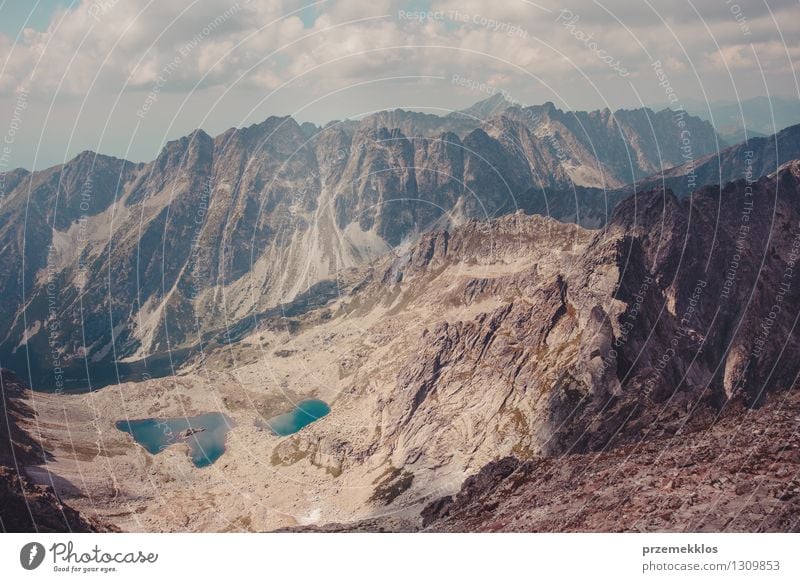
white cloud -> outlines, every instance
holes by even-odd
[[[483,75],[510,74],[519,66],[539,75],[563,75],[571,70],[577,79],[582,71],[597,76],[605,73],[596,56],[555,21],[562,4],[553,0],[539,2],[551,12],[524,1],[488,4],[478,0],[442,0],[431,3],[430,9],[443,12],[444,18],[419,22],[397,19],[404,2],[377,0],[369,2],[325,2],[316,8],[319,15],[312,27],[306,29],[299,15],[286,15],[303,5],[297,2],[195,1],[83,0],[74,10],[54,13],[52,25],[44,33],[26,29],[23,41],[14,47],[6,37],[0,37],[0,56],[5,63],[0,90],[8,92],[27,82],[38,92],[49,93],[61,84],[60,93],[80,95],[90,90],[115,92],[124,88],[148,90],[178,57],[181,62],[170,70],[163,91],[184,91],[198,83],[225,86],[245,76],[241,83],[269,89],[328,62],[314,72],[315,83],[357,81],[391,69],[395,74],[434,73],[469,65],[483,67]],[[775,49],[775,24],[758,2],[741,1],[736,14],[748,24],[749,37],[742,37],[742,25],[724,2],[697,7],[712,30],[713,39],[688,2],[675,2],[668,8],[619,0],[608,0],[603,3],[581,2],[569,10],[580,17],[579,26],[609,53],[620,59],[631,70],[643,70],[649,60],[641,45],[661,60],[675,63],[688,61],[676,38],[692,56],[717,67],[723,56],[730,67],[751,70],[752,59],[743,48],[752,40],[765,54],[766,67],[784,71],[793,64]],[[784,35],[797,40],[800,18],[781,18]],[[771,2],[776,13],[798,15],[796,1]],[[375,51],[384,47],[441,45],[455,50],[422,48]],[[492,27],[505,24],[523,32],[513,35]],[[663,23],[656,12],[668,14]],[[548,43],[566,56],[547,48]],[[723,46],[716,51],[714,39]],[[620,18],[629,31],[613,18]]]
[[[317,121],[354,114],[341,105],[359,104],[365,110],[408,102],[452,106],[485,97],[453,86],[447,81],[455,74],[496,85],[527,102],[552,101],[581,108],[636,104],[640,95],[647,102],[665,103],[664,93],[649,65],[654,58],[662,61],[673,85],[686,97],[730,97],[734,83],[741,96],[765,91],[750,43],[754,46],[770,90],[788,94],[795,90],[794,73],[800,42],[800,8],[796,0],[767,0],[775,21],[762,0],[737,0],[735,15],[730,3],[680,0],[667,5],[650,0],[578,0],[568,3],[582,34],[591,35],[596,51],[556,20],[565,3],[559,0],[512,0],[490,3],[483,0],[431,0],[428,9],[441,12],[440,17],[419,21],[397,18],[407,3],[396,0],[332,0],[291,15],[309,4],[300,0],[83,0],[70,10],[56,12],[47,31],[25,30],[18,45],[0,34],[0,102],[9,101],[20,86],[30,90],[32,101],[54,101],[56,106],[91,95],[93,104],[112,103],[121,92],[135,112],[153,86],[159,85],[159,104],[147,121],[169,126],[176,112],[167,107],[186,99],[210,105],[221,93],[236,106],[211,114],[211,123],[226,126],[242,123],[241,111],[290,113],[320,99],[312,108]],[[376,79],[404,76],[440,76],[441,82],[410,82],[405,90],[397,83],[369,83]],[[598,57],[598,50],[617,59],[631,74],[624,79]],[[342,101],[330,96],[351,86],[365,88],[350,90]],[[271,94],[265,110],[259,102]],[[788,47],[781,43],[776,21]],[[92,122],[82,119],[82,129]]]

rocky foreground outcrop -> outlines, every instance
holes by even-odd
[[[373,325],[339,377],[347,398],[334,404],[330,416],[277,446],[286,453],[324,451],[345,474],[373,466],[373,516],[402,512],[438,497],[460,476],[474,474],[491,461],[511,455],[523,462],[550,459],[553,467],[576,456],[625,449],[643,441],[663,444],[689,426],[708,427],[714,418],[731,410],[759,409],[770,394],[779,395],[793,388],[800,369],[797,323],[800,287],[794,276],[800,256],[800,162],[792,162],[758,181],[742,179],[719,187],[707,187],[684,199],[665,191],[652,191],[621,202],[606,228],[593,232],[540,217],[515,214],[484,224],[472,222],[446,232],[429,233],[402,255],[381,263],[340,309],[352,322],[371,314]],[[357,431],[340,431],[342,424],[359,427]],[[769,438],[769,446],[783,443]]]
[[[575,454],[526,460],[508,456],[488,464],[464,482],[457,493],[430,501],[417,516],[394,517],[388,516],[351,523],[295,528],[290,531],[353,532],[425,531],[436,532],[800,532],[800,390],[795,390],[770,396],[763,407],[753,410],[736,403],[716,417],[693,418],[671,437],[650,437],[603,452]]]
[[[450,532],[489,532],[502,531],[535,532],[707,531],[712,532],[800,532],[800,391],[773,395],[762,409],[749,410],[738,404],[711,422],[689,422],[673,437],[648,439],[604,452],[525,461],[510,457],[490,463],[465,482],[457,494],[435,501],[422,510],[420,527],[427,531]]]
[[[27,478],[12,468],[0,466],[0,530],[9,533],[24,533],[28,532],[47,533],[77,533],[115,531],[117,529],[95,519],[86,517],[63,502],[51,487],[34,484]]]
[[[0,405],[0,483],[0,532],[76,532],[113,531],[113,528],[94,519],[85,517],[62,501],[51,487],[34,484],[25,473],[25,466],[46,463],[49,454],[42,449],[36,438],[20,428],[19,424],[35,415],[27,401],[29,390],[25,383],[8,370],[0,369],[0,386],[2,394]]]

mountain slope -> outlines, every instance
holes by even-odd
[[[781,532],[800,532],[800,449],[797,442],[800,407],[800,394],[796,391],[771,398],[766,407],[752,412],[738,407],[728,411],[717,422],[689,425],[674,437],[653,439],[595,454],[580,454],[522,462],[512,457],[493,462],[466,481],[456,495],[434,501],[422,511],[422,526],[428,531],[492,532],[497,531],[542,532],[600,531]],[[376,527],[357,524],[339,528],[343,530],[372,529]]]
[[[762,176],[775,172],[782,165],[792,160],[800,158],[800,125],[795,125],[784,129],[774,135],[763,137],[754,137],[745,142],[728,147],[717,153],[697,157],[691,161],[667,170],[661,175],[651,177],[637,184],[637,189],[644,190],[663,186],[672,190],[679,196],[687,195],[697,188],[713,184],[726,184],[731,181],[744,178],[755,180]]]
[[[800,255],[800,162],[794,162],[750,185],[742,179],[723,188],[707,187],[683,199],[657,190],[622,202],[604,229],[592,231],[544,217],[515,214],[427,232],[370,264],[343,272],[328,289],[272,312],[223,343],[194,356],[171,377],[124,383],[119,390],[102,390],[86,395],[37,395],[38,408],[51,420],[67,411],[72,421],[68,434],[54,420],[43,424],[44,436],[57,453],[49,469],[69,482],[90,474],[91,501],[69,496],[71,505],[115,518],[124,529],[179,530],[265,529],[392,518],[411,524],[427,504],[451,493],[489,463],[510,455],[522,462],[566,458],[566,468],[595,452],[613,456],[642,441],[660,443],[745,409],[757,409],[790,390],[800,369],[796,321],[800,288],[787,276]],[[201,414],[212,410],[226,413],[234,422],[218,472],[191,469],[182,449],[149,456],[114,426],[119,419]],[[264,422],[311,397],[329,403],[331,413],[291,435],[282,438],[263,430]],[[234,499],[228,494],[233,483],[244,494]],[[774,528],[792,527],[782,520]]]
[[[62,501],[52,487],[36,485],[26,475],[23,467],[47,462],[50,454],[42,449],[41,442],[21,426],[36,416],[26,401],[30,390],[21,380],[8,370],[0,369],[0,414],[2,421],[0,428],[0,532],[57,532],[77,532],[110,531],[108,526],[91,518],[87,518]]]
[[[383,516],[357,522],[295,527],[289,531],[358,532],[405,531],[460,532],[800,532],[800,446],[797,442],[800,407],[800,392],[796,391],[771,396],[764,407],[754,411],[735,405],[718,418],[695,419],[674,436],[650,438],[598,453],[580,453],[523,461],[511,456],[491,462],[464,481],[455,493],[428,502],[417,515]]]
[[[14,172],[0,230],[0,263],[6,274],[0,279],[0,296],[9,307],[0,315],[0,361],[29,376],[40,389],[83,389],[137,377],[169,374],[191,352],[201,351],[206,338],[285,303],[344,269],[363,265],[431,228],[475,218],[485,219],[529,208],[539,191],[573,184],[620,185],[650,173],[654,167],[679,163],[679,130],[668,111],[565,113],[548,104],[536,107],[507,107],[489,119],[464,121],[463,116],[437,116],[398,111],[378,113],[363,120],[330,125],[321,130],[300,126],[291,118],[274,117],[245,129],[232,129],[214,138],[201,131],[168,143],[155,161],[139,165],[86,152],[62,166],[34,173]],[[714,149],[716,137],[708,124],[692,119],[700,148]],[[56,385],[55,368],[67,370],[69,385]]]
[[[663,437],[677,433],[686,422],[699,422],[729,405],[759,406],[767,393],[789,389],[798,373],[796,313],[773,321],[774,304],[798,305],[800,287],[783,284],[797,257],[800,210],[800,162],[793,162],[752,185],[740,179],[721,191],[711,186],[684,200],[657,190],[621,203],[606,228],[595,233],[535,216],[513,215],[484,224],[471,222],[453,230],[427,234],[405,253],[374,268],[366,280],[341,300],[332,317],[355,325],[362,340],[352,348],[339,344],[343,365],[337,386],[348,396],[334,405],[332,414],[278,445],[278,454],[286,460],[324,450],[344,472],[369,470],[381,490],[397,488],[388,505],[410,504],[451,482],[454,475],[473,473],[494,457],[512,454],[523,459],[600,450],[635,442],[644,436]],[[305,346],[305,331],[291,338],[289,346]],[[341,426],[365,426],[349,436],[337,429]],[[748,228],[746,240],[740,240],[743,215]],[[398,472],[384,483],[381,470]]]
[[[655,189],[668,188],[681,198],[705,186],[724,184],[741,178],[755,182],[762,177],[776,172],[781,165],[800,157],[800,124],[785,129],[772,136],[751,137],[748,142],[727,147],[718,153],[705,155],[639,180],[635,185],[627,185],[621,188],[601,188],[574,186],[565,190],[556,188],[531,192],[524,208],[526,212],[543,214],[591,228],[601,226],[609,220],[616,205],[626,198]]]
[[[380,333],[370,341],[386,347],[367,355],[345,383],[355,389],[346,406],[338,410],[338,422],[351,424],[367,418],[382,419],[374,431],[346,444],[327,421],[310,426],[304,439],[338,451],[345,465],[376,450],[389,457],[393,467],[415,474],[412,499],[454,472],[476,470],[483,458],[512,453],[523,457],[597,450],[638,439],[644,434],[670,435],[691,417],[709,414],[732,401],[756,407],[768,392],[790,388],[800,369],[792,356],[799,348],[794,314],[768,324],[775,301],[796,306],[800,289],[781,283],[797,257],[797,225],[800,221],[800,163],[794,162],[753,185],[753,209],[746,181],[733,182],[722,191],[709,187],[682,201],[669,193],[654,192],[620,204],[607,228],[594,235],[573,227],[518,215],[497,221],[483,232],[477,222],[452,232],[427,235],[405,256],[374,274],[345,309],[350,319],[381,306]],[[745,253],[736,238],[744,211],[749,227]],[[426,313],[442,314],[421,329],[403,322],[427,321]],[[290,437],[282,447],[301,446]]]

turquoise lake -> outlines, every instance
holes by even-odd
[[[267,427],[275,434],[279,436],[286,436],[294,433],[329,413],[331,408],[324,401],[313,399],[298,402],[294,410],[271,418],[266,421]]]
[[[162,419],[151,418],[131,421],[124,420],[116,422],[116,428],[132,435],[135,441],[152,454],[157,454],[171,445],[184,442],[189,446],[191,462],[198,468],[205,467],[215,462],[225,451],[225,440],[227,433],[233,426],[232,420],[220,412],[214,412],[192,417],[181,417]],[[188,430],[199,431],[187,436],[182,436],[181,433]]]

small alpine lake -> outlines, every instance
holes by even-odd
[[[298,402],[292,411],[272,417],[266,421],[266,427],[278,436],[287,436],[299,431],[306,426],[330,413],[330,408],[328,404],[321,400],[313,399],[309,399]]]
[[[135,441],[151,454],[155,455],[174,444],[185,442],[189,447],[189,455],[193,464],[199,468],[211,465],[225,452],[225,441],[227,433],[234,425],[229,417],[219,411],[191,417],[179,417],[162,419],[152,418],[137,420],[121,420],[116,423],[116,428],[132,435]]]

